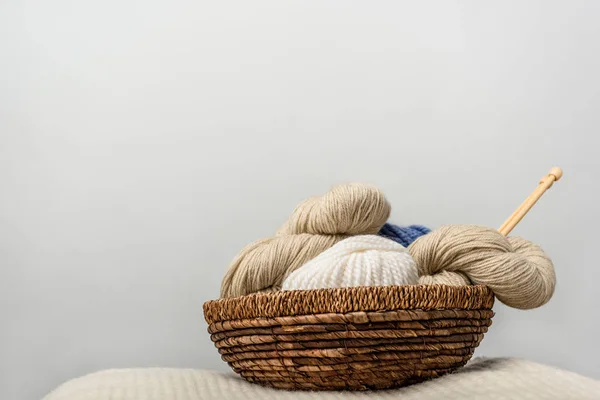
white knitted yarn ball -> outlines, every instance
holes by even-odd
[[[358,235],[346,239],[339,242],[302,266],[289,275],[281,286],[285,290],[331,288],[365,286],[407,285],[418,283],[418,271],[415,263],[405,247],[389,239],[375,235]]]

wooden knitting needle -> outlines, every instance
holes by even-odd
[[[560,168],[554,166],[547,175],[542,178],[538,186],[510,217],[505,221],[499,229],[499,232],[506,237],[541,197],[545,192],[548,189],[552,186],[554,182],[559,180],[562,176],[563,172]]]

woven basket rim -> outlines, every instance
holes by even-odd
[[[403,286],[385,286],[338,288],[306,290],[281,291],[265,293],[256,293],[244,296],[211,300],[204,303],[203,307],[205,320],[209,324],[222,321],[332,313],[341,314],[356,312],[374,312],[404,310],[429,310],[452,309],[472,310],[491,309],[494,302],[494,295],[490,288],[482,285],[462,286],[438,285],[405,285]]]

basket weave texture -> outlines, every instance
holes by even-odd
[[[290,390],[360,390],[393,388],[440,376],[466,364],[481,341],[491,322],[494,299],[492,291],[484,286],[417,285],[419,286],[402,286],[362,287],[297,291],[282,291],[209,301],[204,304],[204,316],[209,325],[208,330],[223,360],[249,382]]]

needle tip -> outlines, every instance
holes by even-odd
[[[555,177],[555,181],[556,181],[560,180],[563,174],[563,172],[561,168],[557,167],[554,167],[550,170],[549,175],[553,175]]]

